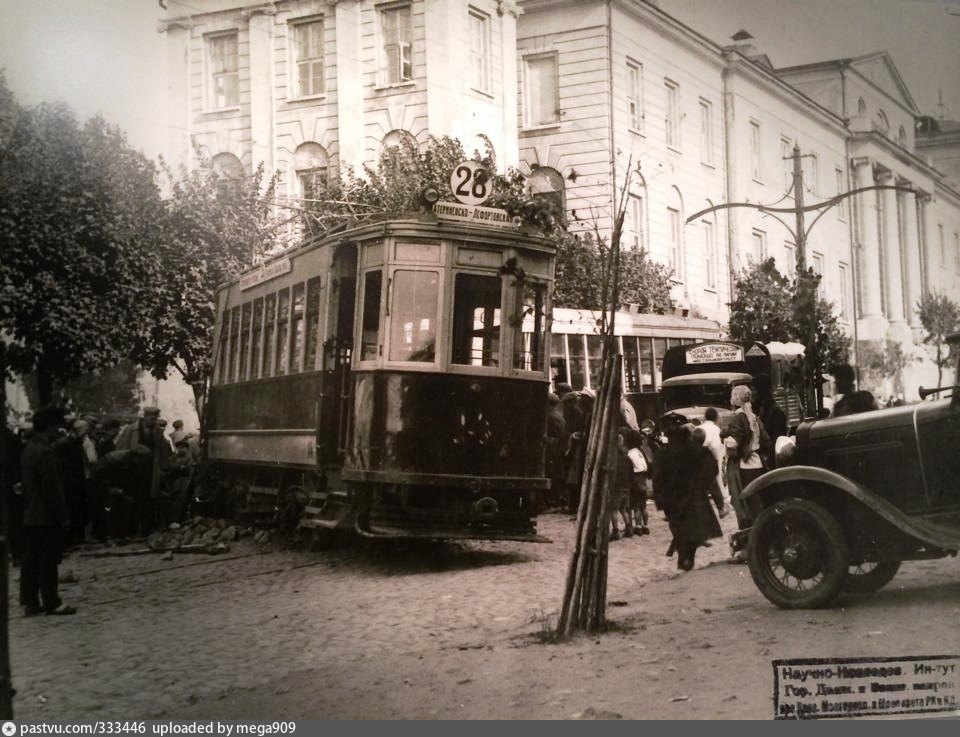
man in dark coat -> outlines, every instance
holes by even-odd
[[[121,431],[116,444],[116,450],[129,451],[137,458],[138,471],[136,475],[134,495],[137,523],[141,534],[146,535],[153,531],[160,494],[160,484],[167,466],[169,455],[169,443],[157,427],[160,411],[157,407],[150,406],[143,408],[143,416],[136,422],[124,427]]]
[[[71,524],[68,544],[78,545],[85,542],[85,529],[87,520],[86,507],[86,488],[85,455],[83,445],[84,438],[87,432],[87,422],[78,419],[71,423],[69,433],[55,442],[53,448],[60,460],[64,487]]]
[[[707,498],[707,493],[717,474],[717,465],[710,451],[691,442],[690,431],[681,418],[669,417],[664,420],[668,443],[660,448],[654,457],[653,470],[654,499],[657,506],[666,514],[673,538],[668,554],[678,553],[678,569],[688,571],[693,568],[696,549],[710,539],[722,537],[722,531]]]
[[[75,613],[76,608],[63,605],[58,595],[58,565],[60,560],[62,531],[70,526],[59,459],[51,446],[62,420],[62,411],[56,408],[45,408],[35,413],[33,419],[34,433],[27,443],[21,459],[22,481],[24,497],[24,554],[21,573],[20,599],[27,616],[41,613],[66,615]]]

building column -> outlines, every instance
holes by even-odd
[[[364,97],[365,91],[362,47],[362,3],[337,2],[334,9],[336,36],[336,72],[338,144],[338,163],[340,167],[351,167],[356,171],[361,171],[365,160],[364,138],[365,132]]]
[[[862,340],[879,340],[882,334],[880,279],[880,249],[878,222],[877,199],[878,191],[871,190],[856,195],[854,203],[856,217],[855,244],[857,252],[854,267],[857,271],[856,280],[858,289],[857,304],[859,310],[858,319],[858,332]],[[852,160],[855,188],[874,185],[872,163],[867,157]]]
[[[898,198],[895,189],[880,190],[883,253],[886,316],[891,323],[904,323],[903,290],[901,260],[900,228],[898,213]],[[882,185],[892,186],[896,181],[892,172],[888,172],[879,179]]]
[[[923,238],[923,260],[925,268],[925,276],[924,291],[930,291],[935,290],[940,282],[939,273],[939,252],[938,231],[932,195],[926,194],[919,199],[920,207],[920,215]]]
[[[191,162],[189,78],[189,42],[193,24],[187,17],[159,21],[158,31],[167,35],[166,41],[168,94],[167,99],[167,116],[169,143],[167,155],[174,172],[181,166],[189,166]]]
[[[915,194],[911,192],[902,193],[903,233],[904,237],[903,248],[903,264],[905,272],[904,295],[904,301],[905,315],[908,323],[915,327],[919,325],[918,315],[916,305],[922,294],[922,263],[920,249],[920,239],[918,225],[917,199]]]
[[[250,121],[252,170],[256,170],[258,164],[263,163],[266,171],[272,173],[275,169],[274,144],[274,104],[273,95],[274,85],[273,52],[273,26],[276,7],[271,4],[249,9],[241,14],[248,19],[248,32],[250,79]]]

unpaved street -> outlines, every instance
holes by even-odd
[[[223,556],[94,558],[71,555],[60,568],[78,581],[61,587],[65,600],[81,608],[76,617],[15,619],[10,624],[17,718],[566,718],[595,715],[631,718],[771,718],[772,659],[802,657],[904,656],[960,653],[960,569],[954,559],[906,564],[892,584],[878,594],[845,598],[831,611],[783,612],[758,595],[745,566],[727,564],[725,541],[699,553],[695,571],[677,576],[674,561],[663,556],[668,543],[666,524],[655,514],[653,535],[612,543],[608,611],[614,631],[561,644],[543,644],[538,636],[554,622],[572,544],[573,522],[565,515],[543,515],[539,526],[554,544],[480,543],[416,546],[366,544],[334,551],[308,552],[241,541]]]

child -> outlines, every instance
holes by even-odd
[[[610,508],[610,516],[612,528],[609,540],[616,540],[620,538],[617,521],[618,512],[623,520],[624,528],[623,537],[632,537],[634,533],[634,526],[631,519],[629,501],[633,480],[633,467],[628,455],[628,449],[625,440],[625,434],[631,431],[626,428],[621,428],[618,432],[618,439],[616,481],[611,491]]]
[[[627,448],[627,456],[631,463],[632,477],[628,505],[633,524],[633,531],[640,535],[649,535],[648,519],[646,504],[650,482],[650,472],[649,460],[643,450],[643,435],[635,430],[630,430],[625,433],[625,441]]]

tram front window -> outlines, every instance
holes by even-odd
[[[545,327],[546,312],[545,308],[546,296],[545,285],[525,282],[522,288],[522,300],[520,306],[520,317],[522,322],[530,327],[529,331],[516,331],[514,368],[530,371],[542,371],[544,367]]]
[[[391,329],[389,359],[393,361],[433,363],[435,359],[436,331],[439,291],[439,276],[437,272],[427,271],[398,270],[393,273],[392,300],[390,307],[390,321]]]
[[[456,274],[454,292],[453,337],[451,360],[452,364],[495,367],[499,365],[499,355],[501,320],[501,277],[488,275]]]
[[[382,284],[382,271],[368,271],[364,277],[364,283],[362,317],[361,351],[360,360],[376,360],[378,353],[380,321],[380,308]]]

